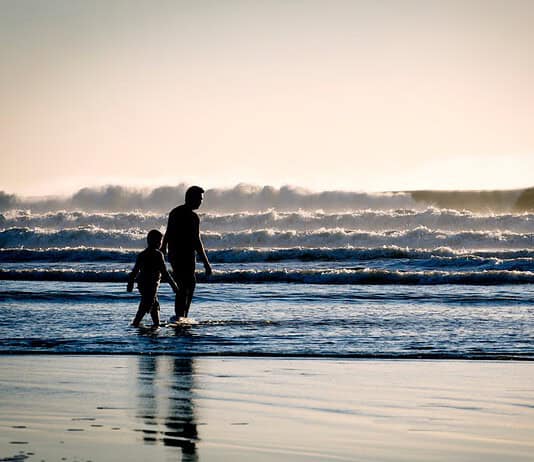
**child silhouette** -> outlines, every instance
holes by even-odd
[[[148,247],[139,254],[134,267],[128,278],[127,291],[132,293],[135,280],[137,280],[138,288],[141,295],[141,299],[138,310],[132,323],[133,326],[138,327],[142,319],[146,313],[150,313],[153,323],[153,327],[159,327],[160,323],[160,318],[159,313],[160,307],[157,295],[157,292],[162,275],[166,278],[175,293],[179,291],[177,284],[168,272],[165,265],[163,253],[160,250],[163,238],[162,233],[157,230],[151,230],[147,236]]]

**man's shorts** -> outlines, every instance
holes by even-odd
[[[196,286],[195,268],[188,265],[186,266],[174,264],[171,260],[171,265],[173,272],[173,277],[175,281],[181,289],[192,293]]]

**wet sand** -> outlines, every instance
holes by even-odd
[[[532,461],[534,452],[534,362],[325,360],[301,359],[189,358],[138,356],[0,356],[0,461],[134,461],[155,460],[213,461],[481,461]]]

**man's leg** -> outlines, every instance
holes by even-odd
[[[181,275],[179,268],[176,261],[170,260],[172,271],[172,275],[175,281],[179,288],[179,289],[175,294],[175,301],[174,305],[175,315],[176,320],[183,316],[184,308],[184,284],[180,277]]]
[[[184,317],[188,317],[188,315],[193,296],[194,290],[194,286],[188,288],[185,299],[185,308]]]
[[[193,272],[189,275],[188,275],[186,288],[185,293],[185,301],[184,306],[185,308],[184,313],[184,317],[188,317],[189,310],[192,302],[194,292],[196,285],[196,281],[194,272]]]
[[[187,302],[187,290],[184,286],[182,281],[176,281],[181,289],[175,294],[175,315],[177,319],[181,317],[185,317]]]
[[[180,289],[176,294],[175,299],[175,314],[177,319],[181,317],[187,317],[192,300],[196,283],[195,276],[195,270],[194,268],[179,266],[175,263],[171,262],[171,266],[173,270],[173,276]]]

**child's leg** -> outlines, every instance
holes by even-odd
[[[138,283],[138,288],[141,295],[141,299],[137,313],[132,324],[134,327],[138,327],[141,321],[145,314],[151,311],[152,306],[153,302],[156,297],[157,285],[156,287],[148,286]]]
[[[139,305],[139,307],[132,324],[134,327],[138,327],[142,319],[146,313],[147,312],[146,305],[142,299]]]
[[[159,302],[157,296],[155,298],[150,312],[154,328],[155,327],[159,327],[160,325],[160,307]]]
[[[151,316],[154,328],[155,327],[159,327],[160,325],[160,319],[159,310],[154,310],[151,312]]]

